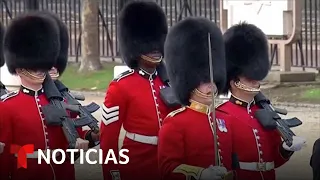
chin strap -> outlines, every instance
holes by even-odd
[[[141,55],[141,57],[142,59],[151,63],[160,63],[162,61],[163,57],[164,56],[161,56],[158,58],[148,56],[144,55]]]
[[[249,92],[255,93],[260,92],[260,84],[258,88],[256,88],[250,87],[242,83],[238,80],[239,81],[235,81],[234,85],[239,89]]]
[[[206,99],[212,99],[212,93],[208,94],[206,94],[197,89],[196,88],[193,92],[196,96]],[[214,93],[214,97],[215,97],[219,94],[218,93],[217,89]]]
[[[25,69],[21,69],[21,71],[19,71],[20,75],[21,75],[32,80],[33,81],[37,82],[42,83],[46,77],[45,73],[43,76],[36,75]]]

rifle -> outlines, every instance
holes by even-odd
[[[170,84],[166,69],[164,62],[161,62],[159,66],[157,67],[157,71],[161,80],[163,81],[166,86],[165,87],[160,89],[160,96],[164,103],[169,107],[176,107],[180,105],[180,104],[177,98],[176,97],[174,92]]]
[[[79,135],[76,129],[77,127],[81,127],[87,125],[85,120],[84,122],[81,118],[75,119],[71,119],[67,111],[68,110],[75,112],[79,112],[79,110],[77,106],[69,105],[64,102],[64,99],[61,94],[56,87],[53,81],[48,73],[47,72],[43,85],[46,97],[50,102],[50,104],[41,107],[42,111],[46,118],[46,124],[49,126],[62,126],[63,131],[66,138],[69,144],[68,148],[71,149],[75,149],[77,138],[79,138]]]
[[[99,132],[98,120],[90,113],[92,113],[96,112],[100,107],[99,105],[93,102],[86,106],[82,106],[78,101],[78,100],[82,100],[82,102],[85,98],[83,95],[83,97],[78,95],[72,94],[71,94],[69,90],[61,81],[57,80],[54,81],[55,85],[63,97],[65,98],[68,103],[68,104],[72,105],[77,106],[80,118],[83,118],[86,123],[94,133],[98,134]]]
[[[257,118],[264,128],[269,129],[277,129],[281,136],[285,142],[290,148],[291,144],[292,146],[293,136],[296,136],[290,128],[292,127],[296,127],[302,124],[301,120],[295,117],[294,118],[286,119],[282,119],[279,115],[279,114],[286,115],[287,113],[286,109],[281,109],[273,107],[269,99],[267,99],[261,92],[255,96],[255,101],[258,106],[263,109],[258,109],[255,113],[255,117]]]

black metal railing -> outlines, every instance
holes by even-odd
[[[320,19],[319,15],[320,3],[318,0],[304,0],[305,4],[303,12],[303,22],[302,27],[303,31],[301,34],[302,40],[298,43],[294,44],[291,49],[292,57],[291,61],[293,66],[305,68],[307,67],[320,69],[320,42]],[[72,56],[81,55],[81,9],[81,0],[32,0],[34,1],[38,1],[38,8],[41,10],[47,10],[55,12],[67,25],[69,29],[70,41],[71,41],[69,54]],[[219,0],[155,0],[163,9],[168,18],[168,25],[170,27],[180,20],[188,16],[203,16],[219,24]],[[99,19],[100,53],[101,57],[119,57],[119,52],[117,32],[117,23],[119,9],[124,5],[118,0],[99,0]],[[11,17],[14,17],[28,10],[29,5],[27,2],[31,0],[0,0],[0,10],[1,22],[6,26],[10,21]],[[271,45],[270,50],[273,65],[279,65],[278,49]]]

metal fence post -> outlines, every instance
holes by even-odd
[[[39,10],[39,0],[26,0],[25,4],[26,2],[26,9],[29,11],[35,10]]]

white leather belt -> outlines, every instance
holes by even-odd
[[[31,159],[37,159],[38,157],[39,151],[34,151],[33,153],[27,154],[26,153],[26,158]],[[56,157],[60,156],[62,154],[60,153],[56,153]],[[46,155],[46,151],[48,150],[42,150],[44,155],[45,153]],[[18,157],[18,154],[15,154],[15,157]],[[52,149],[51,152],[53,151]]]
[[[127,132],[126,135],[126,137],[134,141],[146,144],[157,145],[158,143],[158,137],[156,136],[147,136],[134,133]]]
[[[244,170],[255,171],[269,171],[275,168],[274,166],[274,162],[265,162],[261,163],[255,162],[240,162],[239,161],[240,169]]]

